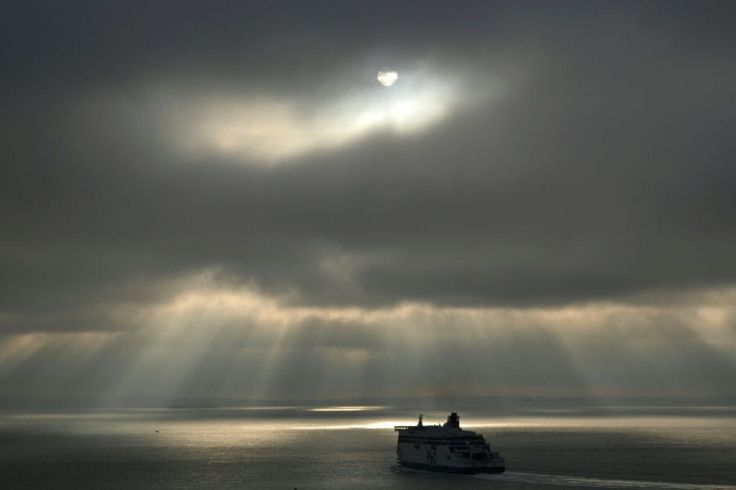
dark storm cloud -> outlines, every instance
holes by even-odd
[[[4,44],[0,126],[4,138],[0,187],[0,309],[4,328],[103,328],[95,309],[115,302],[154,303],[173,291],[167,281],[215,267],[226,282],[251,284],[275,293],[297,289],[305,304],[388,304],[409,300],[455,305],[541,305],[628,298],[644,290],[675,290],[733,284],[736,268],[732,258],[735,167],[732,163],[736,76],[730,6],[722,3],[539,4],[364,2],[313,3],[183,2],[144,4],[88,2],[69,5],[19,2],[8,8],[3,20]],[[338,150],[311,153],[268,169],[232,156],[184,157],[173,150],[151,94],[164,92],[177,105],[187,106],[187,99],[216,94],[287,96],[317,106],[351,83],[368,83],[382,65],[412,66],[424,62],[469,79],[468,92],[505,84],[504,91],[490,102],[457,112],[427,131],[407,136],[379,132]],[[345,282],[328,273],[332,263],[344,264]]]

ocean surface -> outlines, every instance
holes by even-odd
[[[460,413],[462,427],[481,432],[507,460],[507,472],[500,475],[454,475],[403,469],[395,461],[396,434],[392,426],[416,423],[416,414],[406,410],[375,407],[278,407],[199,409],[41,410],[0,410],[0,489],[203,489],[407,489],[488,488],[502,490],[525,489],[615,489],[736,490],[736,414],[732,409],[701,407],[691,409],[653,410],[610,407],[602,414],[552,409],[518,415],[495,416],[482,410]],[[424,414],[425,423],[442,423],[448,413],[436,411]]]

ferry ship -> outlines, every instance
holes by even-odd
[[[463,473],[501,473],[505,471],[505,459],[497,452],[493,452],[483,436],[474,432],[460,429],[459,416],[455,411],[448,416],[446,424],[425,426],[420,415],[418,424],[414,426],[394,426],[395,431],[399,433],[397,449],[398,462],[403,466],[426,470]]]

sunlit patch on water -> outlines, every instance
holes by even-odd
[[[371,411],[382,410],[386,407],[382,406],[331,406],[327,407],[321,407],[309,409],[308,411],[315,412],[356,412]]]
[[[392,429],[398,425],[406,425],[406,421],[390,420],[385,420],[369,423],[339,424],[329,424],[331,425],[322,424],[306,425],[291,427],[295,430],[333,430],[356,429]]]
[[[512,482],[562,486],[569,487],[617,489],[632,489],[691,490],[736,490],[736,486],[728,485],[719,485],[640,481],[609,479],[603,479],[584,477],[516,472],[508,472],[501,474],[482,474],[472,475],[473,478],[503,482]]]

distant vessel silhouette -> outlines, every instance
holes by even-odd
[[[425,426],[420,415],[418,424],[414,426],[394,426],[395,431],[399,432],[397,450],[398,462],[403,466],[420,469],[436,471],[464,473],[501,473],[505,471],[505,459],[497,452],[493,452],[483,436],[474,432],[461,429],[459,423],[459,417],[456,412],[452,412],[444,425]]]

